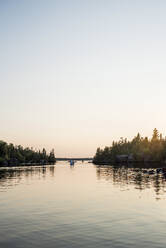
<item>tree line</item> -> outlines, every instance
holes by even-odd
[[[166,160],[166,137],[164,138],[163,138],[161,133],[160,135],[156,127],[153,131],[152,138],[150,139],[147,137],[142,137],[139,133],[130,141],[129,141],[125,138],[120,138],[120,140],[116,142],[114,141],[112,142],[112,146],[108,147],[107,145],[104,149],[98,148],[97,149],[96,153],[92,161],[96,164],[109,164],[113,162],[118,162],[122,161],[129,162],[131,161],[136,162],[165,162]]]
[[[48,155],[45,148],[43,148],[42,151],[38,150],[34,150],[33,148],[26,147],[28,148],[24,148],[20,145],[16,146],[11,143],[9,144],[3,141],[0,141],[0,165],[3,166],[8,166],[24,164],[53,164],[57,161],[56,160],[54,152],[54,149],[51,150],[49,154]]]

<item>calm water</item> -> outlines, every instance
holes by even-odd
[[[166,244],[166,178],[161,174],[150,174],[142,169],[105,167],[98,168],[91,164],[85,163],[76,163],[74,167],[70,167],[68,163],[60,162],[54,166],[40,167],[27,167],[21,168],[0,169],[0,247],[4,248],[8,247],[15,248],[52,248],[93,247],[97,248],[108,247],[114,248],[145,247],[165,248]]]

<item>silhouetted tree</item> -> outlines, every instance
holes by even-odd
[[[114,141],[113,142],[111,147],[106,147],[103,149],[98,148],[94,157],[93,162],[97,164],[107,163],[115,162],[118,156],[124,155],[128,157],[132,158],[133,161],[156,161],[160,162],[166,160],[166,139],[162,139],[162,134],[159,135],[159,131],[155,128],[153,131],[152,137],[151,141],[148,137],[143,138],[139,133],[130,141],[121,137],[119,141],[118,142]]]
[[[31,149],[27,147],[28,148],[24,148],[21,146],[15,146],[12,144],[7,144],[6,142],[2,141],[0,141],[0,165],[18,165],[24,163],[28,163],[33,164],[37,163],[38,164],[46,164],[50,163],[54,164],[56,161],[54,153],[54,150],[52,149],[49,155],[47,153],[44,147],[41,154],[40,149],[39,151],[35,150],[32,147]]]

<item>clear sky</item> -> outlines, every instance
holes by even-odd
[[[0,139],[25,146],[34,147],[38,149],[44,147],[48,150],[55,148],[56,156],[93,156],[98,146],[102,147],[106,145],[111,145],[112,141],[123,137],[132,138],[138,131],[144,136],[151,136],[154,126],[166,136],[166,31],[166,0],[51,0],[9,0],[0,0]]]

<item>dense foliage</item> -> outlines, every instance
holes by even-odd
[[[2,141],[0,141],[0,165],[11,165],[28,164],[50,164],[48,163],[54,164],[56,161],[54,153],[54,152],[53,148],[49,154],[48,155],[44,147],[42,151],[37,151],[32,148],[24,148],[21,146],[15,146],[12,144],[7,144],[6,142]]]
[[[130,161],[140,162],[145,161],[149,162],[153,161],[158,162],[162,162],[166,160],[166,138],[162,138],[162,134],[159,134],[158,130],[156,128],[153,130],[153,134],[151,139],[148,139],[148,137],[143,138],[139,133],[130,141],[126,139],[121,138],[118,142],[113,141],[112,146],[110,147],[106,147],[103,149],[98,148],[94,157],[93,162],[96,164],[101,164],[106,163],[108,164],[112,162],[117,162],[119,157],[120,158],[124,158],[126,155],[127,161]]]

